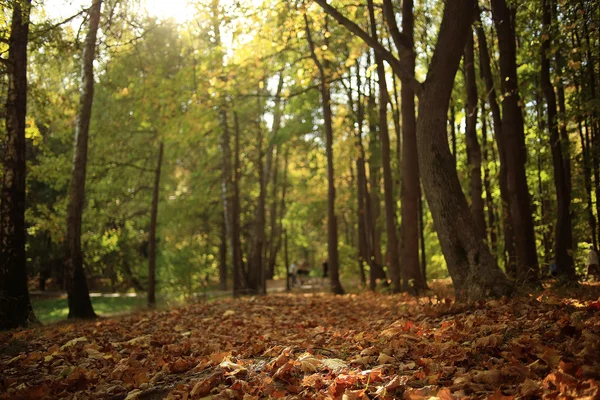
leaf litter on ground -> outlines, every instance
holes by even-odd
[[[166,311],[144,312],[120,318],[61,324],[32,329],[0,333],[0,399],[234,399],[391,399],[534,398],[555,399],[577,398],[600,399],[600,313],[597,300],[572,300],[552,294],[486,301],[468,305],[426,298],[366,293],[357,295],[285,294],[194,304]]]

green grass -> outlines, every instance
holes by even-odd
[[[128,313],[136,310],[140,310],[146,307],[146,296],[138,296],[136,297],[93,297],[91,298],[94,309],[99,316],[107,316],[120,313]],[[34,312],[39,321],[45,324],[65,320],[68,315],[68,305],[66,297],[64,298],[33,298],[32,301]]]

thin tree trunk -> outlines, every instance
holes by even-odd
[[[228,248],[227,243],[227,232],[225,218],[227,217],[223,211],[222,217],[223,217],[220,226],[220,234],[219,257],[219,284],[220,290],[227,291],[227,252]]]
[[[487,217],[488,221],[487,226],[487,236],[489,241],[490,247],[494,256],[497,257],[498,252],[497,237],[496,220],[494,211],[495,207],[492,190],[489,166],[489,157],[487,133],[487,118],[485,106],[485,102],[482,100],[481,115],[481,128],[483,140],[482,141],[482,155],[484,176],[483,179],[483,185],[486,196]]]
[[[551,27],[552,21],[549,0],[543,0],[543,24],[545,32],[542,39],[541,50],[541,83],[547,105],[547,119],[550,132],[550,144],[553,162],[554,180],[557,198],[557,221],[555,226],[554,255],[558,274],[571,279],[575,279],[575,271],[571,255],[573,248],[572,228],[570,210],[570,185],[568,181],[568,171],[564,164],[563,150],[558,126],[556,96],[550,77],[550,62],[547,55],[550,51],[551,41]],[[563,145],[568,148],[568,142]]]
[[[401,288],[401,282],[400,269],[396,230],[396,222],[395,203],[393,189],[393,182],[391,166],[391,157],[389,133],[387,118],[387,105],[389,102],[389,98],[386,81],[384,61],[376,52],[375,56],[379,87],[379,132],[382,154],[382,160],[384,187],[384,199],[386,222],[385,220],[387,237],[388,266],[392,280],[392,287],[395,292],[400,292]],[[369,11],[372,36],[377,40],[377,30],[373,4],[373,0],[368,0],[368,7]]]
[[[464,56],[464,61],[466,88],[467,94],[466,117],[466,137],[467,159],[470,171],[470,180],[471,210],[478,228],[481,234],[482,238],[486,238],[486,226],[485,222],[482,181],[481,174],[481,150],[477,136],[477,109],[478,97],[475,70],[474,44],[472,31],[468,33]]]
[[[94,78],[93,65],[95,57],[97,33],[100,21],[102,0],[94,0],[89,10],[89,26],[84,45],[82,57],[82,86],[75,134],[74,155],[72,173],[68,199],[67,214],[67,232],[66,236],[67,250],[66,266],[68,273],[67,287],[69,310],[69,318],[97,318],[92,306],[83,266],[84,259],[81,244],[82,217],[84,206],[89,130],[91,118],[94,92]]]
[[[367,110],[366,114],[369,127],[369,144],[368,148],[370,155],[368,162],[369,164],[369,179],[370,193],[368,205],[371,212],[372,221],[370,221],[372,250],[374,263],[383,267],[385,263],[383,259],[381,245],[382,230],[381,223],[381,202],[379,198],[381,182],[381,149],[380,142],[377,137],[376,110],[375,112],[376,104],[370,77],[368,87],[369,90],[367,102]],[[370,64],[370,59],[367,63]]]
[[[425,235],[424,222],[425,218],[424,213],[424,200],[422,195],[419,202],[419,231],[420,253],[421,272],[424,282],[427,283],[427,259],[425,239]]]
[[[240,219],[240,194],[239,190],[241,169],[240,164],[240,136],[239,123],[237,113],[234,112],[234,126],[235,130],[234,147],[234,166],[233,179],[231,185],[232,220],[231,225],[231,241],[233,261],[233,274],[234,296],[238,296],[244,293],[247,287],[247,276],[242,254]]]
[[[270,233],[268,253],[265,258],[267,261],[267,279],[274,279],[276,259],[281,241],[281,232],[278,228],[277,220],[278,214],[278,200],[277,195],[279,188],[279,157],[280,147],[278,146],[276,150],[275,157],[273,163],[273,178],[271,186],[270,222]]]
[[[27,283],[26,260],[26,232],[25,222],[26,200],[26,141],[25,134],[27,99],[27,51],[31,5],[30,1],[13,2],[13,9],[10,35],[8,41],[8,89],[5,111],[5,122],[6,136],[3,149],[3,177],[0,195],[0,331],[25,326],[36,322],[30,301]]]
[[[424,290],[427,285],[421,273],[419,262],[419,232],[418,228],[419,208],[419,203],[421,196],[419,153],[417,134],[417,121],[415,113],[415,93],[409,85],[403,82],[401,90],[402,136],[403,140],[401,201],[402,205],[401,212],[402,226],[401,251],[403,290],[410,290],[418,293]],[[412,0],[403,0],[402,5],[402,32],[407,41],[406,45],[410,50],[410,56],[401,60],[404,68],[414,74],[416,63],[414,49],[414,19],[413,10],[414,6]],[[395,24],[395,20],[389,12],[389,1],[386,18],[388,24]]]
[[[512,220],[511,210],[509,206],[509,195],[507,179],[507,156],[500,109],[497,98],[491,67],[490,57],[486,38],[480,16],[480,11],[478,6],[476,6],[476,33],[478,38],[479,50],[480,72],[484,80],[487,94],[487,99],[491,111],[495,138],[498,149],[500,162],[499,177],[499,182],[501,202],[503,235],[504,243],[504,252],[505,268],[508,275],[513,279],[517,278],[516,261],[516,251],[514,243],[514,232]]]
[[[151,219],[149,233],[149,263],[148,276],[149,280],[148,285],[148,297],[147,301],[150,308],[154,308],[156,304],[155,292],[156,282],[155,278],[156,264],[156,234],[158,211],[160,179],[163,155],[164,143],[161,141],[159,145],[159,149],[157,166],[156,168],[152,202]]]
[[[456,115],[454,103],[451,97],[450,104],[450,108],[449,112],[450,114],[449,118],[450,132],[450,140],[454,162],[455,166],[457,163],[457,149],[456,126]]]
[[[338,246],[337,217],[335,213],[335,196],[336,198],[333,156],[333,127],[331,107],[331,98],[330,89],[326,74],[325,69],[315,52],[315,46],[312,37],[307,15],[304,14],[306,33],[311,53],[312,58],[319,71],[320,77],[320,88],[323,112],[326,148],[328,187],[327,211],[328,219],[328,263],[330,278],[331,291],[335,294],[343,294],[344,291],[339,280],[339,263]]]
[[[538,265],[532,211],[525,169],[526,159],[526,151],[523,116],[519,103],[518,81],[516,61],[516,48],[514,10],[509,8],[505,0],[492,0],[493,19],[497,30],[500,56],[500,70],[502,91],[504,95],[502,101],[502,130],[506,145],[507,163],[507,183],[509,195],[509,201],[514,231],[517,261],[517,278],[524,282],[534,282],[538,276]]]

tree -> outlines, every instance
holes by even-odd
[[[376,52],[375,57],[379,89],[379,132],[382,154],[382,161],[384,185],[384,192],[385,218],[388,247],[388,264],[392,282],[393,290],[399,292],[401,288],[401,280],[396,228],[396,221],[395,202],[393,196],[393,181],[391,165],[391,156],[389,132],[387,118],[387,108],[389,101],[384,62],[382,57]],[[374,9],[373,0],[369,0],[368,5],[371,29],[371,34],[374,39],[378,40],[377,28]]]
[[[477,225],[482,237],[486,237],[486,228],[484,210],[484,204],[482,196],[483,186],[481,176],[481,167],[482,159],[481,150],[477,136],[477,105],[478,101],[477,84],[475,72],[474,44],[472,31],[469,31],[465,48],[464,59],[465,77],[467,93],[466,120],[466,133],[467,159],[470,170],[471,209]]]
[[[563,156],[564,149],[568,149],[568,135],[559,135],[556,95],[550,77],[551,66],[549,57],[551,44],[552,31],[551,27],[552,23],[551,8],[548,0],[543,0],[542,10],[543,27],[541,51],[541,83],[547,106],[546,114],[550,133],[550,144],[553,162],[554,180],[557,198],[557,221],[555,227],[554,254],[557,271],[560,275],[569,279],[575,279],[575,271],[572,257],[573,245],[571,217],[570,207],[571,203],[570,176],[570,167],[565,164],[571,162]]]
[[[500,76],[502,94],[502,132],[504,137],[506,157],[507,184],[516,252],[517,264],[517,278],[521,281],[534,281],[538,274],[538,267],[533,219],[531,210],[530,197],[526,176],[525,165],[527,156],[526,151],[523,116],[520,104],[516,59],[515,15],[514,10],[509,7],[505,0],[491,0],[494,23],[497,31],[500,57]]]
[[[160,141],[159,146],[158,159],[156,169],[153,190],[150,227],[149,232],[148,259],[149,263],[148,272],[148,305],[150,308],[154,308],[156,304],[155,293],[156,281],[155,283],[156,260],[156,232],[158,212],[160,181],[161,168],[163,159],[163,153],[164,143]]]
[[[8,89],[5,112],[6,128],[6,137],[3,154],[3,175],[0,196],[0,330],[9,329],[27,325],[36,321],[30,302],[27,284],[26,255],[25,250],[26,240],[25,221],[26,199],[26,142],[25,133],[27,102],[27,49],[30,23],[31,1],[15,2],[13,6],[10,36],[8,42],[8,59],[0,59],[8,69]]]
[[[491,68],[490,56],[486,38],[481,19],[479,7],[477,5],[475,18],[476,22],[475,25],[479,48],[479,52],[480,72],[484,80],[487,99],[492,115],[493,126],[495,138],[497,144],[500,161],[499,180],[503,229],[504,235],[504,253],[509,255],[505,260],[505,268],[508,275],[513,278],[516,278],[516,259],[514,243],[514,234],[511,211],[509,204],[509,196],[507,178],[507,159],[500,107],[497,100],[496,90],[494,84],[494,79]]]
[[[92,306],[83,266],[84,260],[81,243],[82,220],[85,198],[85,189],[88,152],[88,140],[94,93],[94,64],[97,34],[101,13],[102,0],[94,0],[89,10],[89,24],[82,55],[82,70],[81,74],[82,86],[75,133],[74,154],[71,180],[69,191],[67,211],[67,231],[66,238],[67,248],[66,267],[69,274],[67,284],[69,311],[69,318],[95,318],[96,316]]]
[[[319,72],[320,79],[319,84],[323,112],[327,163],[327,177],[328,185],[327,208],[328,244],[328,257],[327,261],[329,270],[331,291],[336,294],[343,294],[344,291],[339,280],[339,262],[338,245],[337,216],[335,212],[335,202],[336,192],[335,185],[333,151],[332,149],[333,143],[333,129],[331,105],[331,95],[326,68],[316,54],[314,44],[307,14],[305,12],[304,17],[307,40],[310,48],[311,56]]]
[[[477,297],[489,295],[504,295],[511,292],[512,286],[497,265],[490,252],[481,239],[461,188],[452,156],[445,138],[448,105],[456,73],[470,24],[475,2],[471,0],[454,1],[446,3],[436,45],[425,82],[420,83],[391,52],[324,0],[315,0],[324,10],[383,56],[404,84],[414,89],[419,99],[419,110],[417,122],[417,141],[419,164],[425,194],[433,216],[435,225],[457,294],[462,297]],[[400,58],[413,50],[396,43]]]

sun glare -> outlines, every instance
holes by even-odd
[[[165,20],[172,18],[178,23],[183,23],[189,20],[193,15],[193,7],[189,4],[189,0],[146,0],[142,5],[149,15]]]

